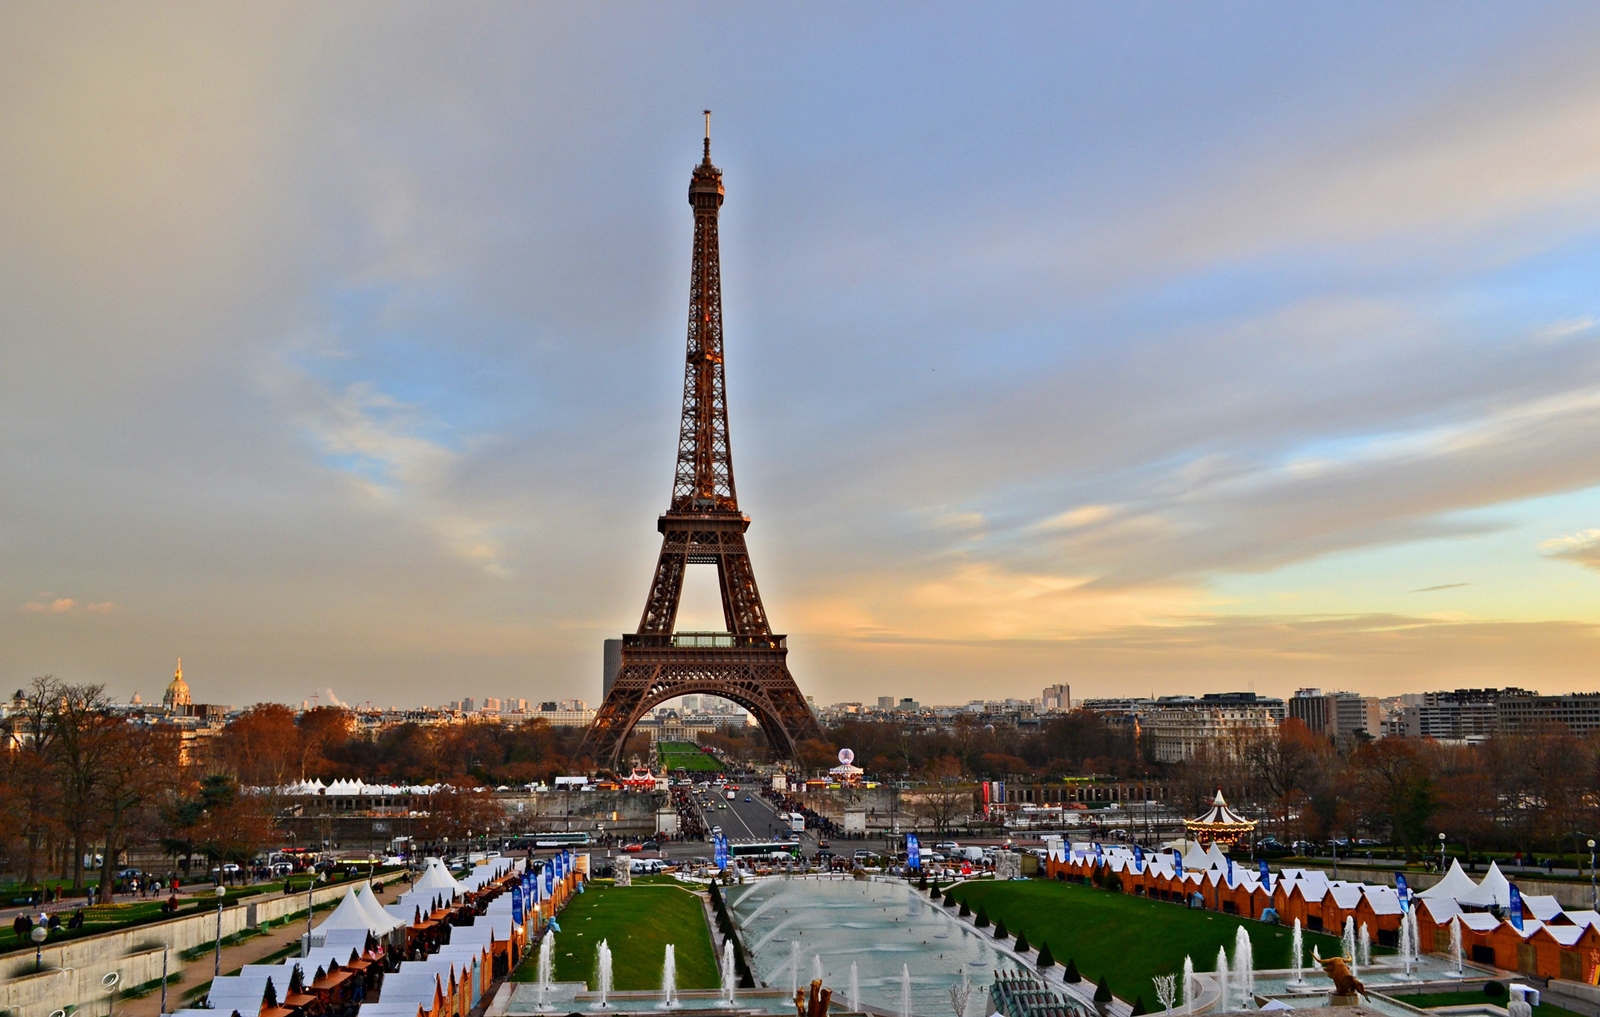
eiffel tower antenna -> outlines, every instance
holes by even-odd
[[[737,506],[726,405],[718,217],[725,195],[721,172],[710,160],[710,110],[706,110],[703,161],[692,170],[688,196],[694,215],[685,370],[679,442],[669,509],[657,520],[663,543],[637,632],[623,636],[620,669],[585,739],[584,752],[599,763],[616,766],[628,736],[641,717],[660,703],[684,695],[712,695],[738,703],[755,715],[776,755],[793,759],[799,741],[821,738],[820,727],[786,666],[786,637],[772,632],[757,587],[744,538],[751,521]],[[716,565],[726,628],[723,632],[677,632],[675,626],[685,573],[690,564]]]

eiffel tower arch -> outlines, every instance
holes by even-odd
[[[721,172],[710,159],[710,114],[707,110],[703,160],[693,170],[688,194],[694,217],[685,378],[679,442],[671,503],[656,525],[664,540],[637,632],[623,636],[621,668],[585,739],[583,752],[601,764],[617,765],[626,739],[643,715],[664,701],[684,695],[713,695],[736,703],[753,713],[778,756],[794,758],[799,741],[821,737],[820,727],[788,669],[786,637],[772,632],[760,597],[744,538],[751,521],[737,506],[726,407],[718,216],[725,194]],[[716,565],[726,630],[721,632],[677,632],[675,625],[686,570],[691,563]]]

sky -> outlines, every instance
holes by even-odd
[[[156,699],[180,656],[197,702],[339,700],[400,706],[486,696],[600,699],[601,641],[637,627],[670,491],[682,370],[692,218],[685,197],[707,107],[728,194],[721,218],[731,444],[757,580],[802,690],[822,703],[890,695],[957,703],[1071,683],[1074,697],[1322,686],[1378,695],[1493,684],[1560,692],[1600,688],[1600,8],[1592,5],[1276,4],[93,4],[15,2],[0,8],[0,684],[47,674]],[[693,575],[679,628],[721,628],[710,576]]]

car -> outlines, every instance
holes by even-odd
[[[720,810],[726,810],[728,806],[724,803],[718,803],[717,808]]]
[[[637,853],[643,851],[643,844],[636,842],[625,845],[622,849],[626,852],[633,853]]]
[[[136,868],[125,868],[115,873],[115,878],[122,879],[128,879],[139,878],[143,876],[142,872]]]
[[[830,847],[830,842],[825,838],[818,840],[818,845],[819,849],[826,849]]]
[[[748,803],[752,802],[752,797],[746,794],[743,798],[743,802]]]
[[[720,835],[723,831],[723,829],[720,825],[711,827],[711,833]]]
[[[1380,842],[1378,840],[1370,838],[1361,838],[1356,841],[1357,846],[1370,847],[1379,846]]]
[[[659,850],[659,843],[653,839],[651,840],[646,840],[642,845],[643,850]]]
[[[951,852],[956,850],[959,846],[957,842],[951,841],[943,841],[934,845],[935,850],[943,852]]]

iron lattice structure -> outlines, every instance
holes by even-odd
[[[776,754],[793,759],[798,741],[822,736],[818,725],[787,667],[786,637],[772,632],[759,593],[744,538],[750,523],[737,504],[727,417],[718,228],[718,214],[725,195],[721,171],[710,162],[709,112],[703,158],[692,172],[688,198],[695,211],[685,374],[678,452],[670,507],[657,521],[663,545],[637,632],[623,637],[621,668],[586,738],[584,751],[598,762],[617,766],[627,736],[645,713],[663,701],[683,695],[706,694],[728,699],[753,712]],[[714,633],[678,633],[675,626],[686,570],[690,564],[715,564],[727,631]]]

